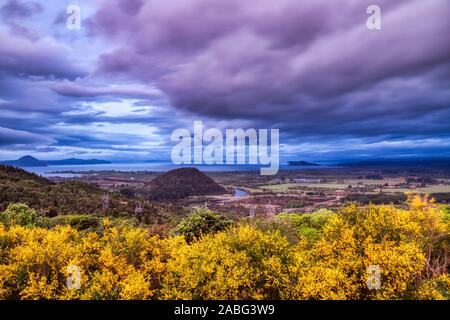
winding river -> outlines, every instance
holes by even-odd
[[[237,198],[246,197],[248,194],[248,192],[242,189],[236,188],[235,191],[234,197],[239,197]]]

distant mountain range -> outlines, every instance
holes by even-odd
[[[414,167],[435,168],[450,168],[450,159],[379,159],[377,160],[367,160],[341,163],[340,166],[357,167],[365,168],[386,167],[405,167],[410,168]]]
[[[9,165],[19,167],[44,167],[50,165],[81,165],[104,164],[110,164],[111,162],[103,160],[93,159],[86,160],[82,159],[73,158],[58,160],[50,160],[46,161],[38,159],[29,155],[26,155],[16,160],[2,161],[0,163],[1,164]]]
[[[319,164],[307,162],[308,161],[289,161],[288,164],[290,166],[319,166]]]
[[[83,165],[102,164],[111,164],[111,162],[103,160],[93,159],[88,159],[88,160],[73,158],[69,158],[67,159],[48,161],[44,161],[49,165]]]

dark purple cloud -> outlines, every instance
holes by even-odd
[[[44,135],[40,135],[31,133],[24,131],[15,130],[7,128],[0,127],[0,145],[23,144],[21,145],[39,143],[45,144],[54,143],[54,140]]]
[[[86,72],[72,63],[68,58],[69,52],[69,47],[63,45],[55,42],[47,38],[31,39],[15,35],[0,29],[0,71],[14,75],[27,76],[37,76],[76,79],[74,78],[86,75]]]
[[[174,106],[204,117],[220,119],[246,119],[257,125],[280,127],[299,137],[320,134],[364,136],[368,135],[409,134],[413,132],[423,135],[448,133],[448,127],[439,122],[423,123],[422,119],[431,119],[438,116],[449,118],[449,85],[450,41],[448,36],[449,24],[449,2],[444,0],[426,1],[376,1],[382,10],[382,30],[370,31],[366,28],[366,9],[371,1],[311,1],[281,0],[240,1],[236,0],[212,1],[207,0],[171,1],[147,1],[131,14],[121,8],[117,2],[106,1],[92,21],[94,32],[115,43],[118,49],[102,56],[99,65],[99,71],[111,75],[120,75],[154,84],[166,93]]]
[[[127,86],[104,87],[83,85],[68,81],[63,81],[52,86],[52,90],[64,96],[77,97],[88,97],[111,96],[115,96],[133,98],[143,99],[156,98],[161,96],[161,93],[155,89],[147,88],[139,88]]]
[[[4,5],[0,7],[0,15],[5,19],[23,18],[27,18],[35,14],[43,11],[42,5],[37,2],[26,2],[15,0],[8,0]]]

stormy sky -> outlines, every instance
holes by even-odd
[[[176,128],[192,128],[194,120],[200,120],[209,128],[275,128],[280,130],[281,158],[316,161],[367,158],[450,157],[450,0],[130,0],[80,1],[50,0],[42,1],[0,0],[0,160],[13,159],[28,153],[44,160],[72,157],[117,160],[169,159],[171,147],[170,134]],[[366,25],[367,7],[372,4],[381,7],[381,30],[369,30]],[[81,29],[67,29],[68,5],[78,5],[81,10]]]

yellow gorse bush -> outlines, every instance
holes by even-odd
[[[288,283],[287,270],[292,255],[288,241],[277,232],[264,233],[247,226],[243,226],[224,232],[204,236],[201,240],[189,245],[185,243],[181,245],[173,256],[167,263],[161,290],[162,298],[175,299],[278,299],[282,297],[282,291]]]
[[[218,233],[206,234],[196,241],[188,242],[181,236],[162,238],[149,235],[145,229],[133,227],[116,227],[106,218],[98,232],[80,232],[68,226],[61,226],[50,229],[15,225],[7,226],[0,224],[0,299],[384,299],[449,299],[450,285],[446,258],[449,246],[449,226],[442,211],[428,198],[411,197],[408,208],[398,208],[391,206],[365,206],[349,205],[336,214],[331,215],[321,230],[319,238],[313,242],[301,236],[299,243],[293,244],[279,231],[264,231],[248,225],[239,225]],[[369,266],[376,266],[380,272],[380,287],[374,290],[367,285]],[[76,266],[79,271],[79,289],[68,286],[68,266]]]

